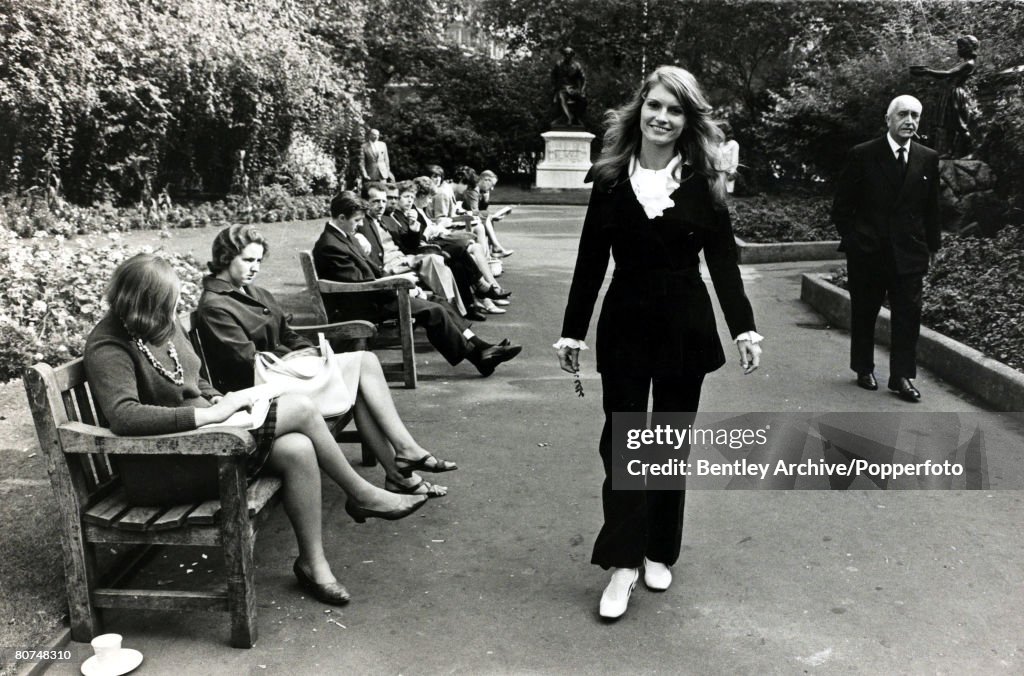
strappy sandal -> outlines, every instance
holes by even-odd
[[[422,479],[413,486],[405,486],[386,478],[384,486],[386,490],[393,493],[405,495],[425,495],[429,498],[444,497],[448,490]],[[423,487],[425,491],[419,491]]]
[[[396,456],[395,461],[397,469],[403,476],[407,477],[411,476],[414,471],[420,471],[432,473],[438,473],[452,471],[458,469],[457,465],[453,462],[442,460],[429,453],[418,460],[412,460],[398,456]],[[427,464],[433,459],[433,464]]]

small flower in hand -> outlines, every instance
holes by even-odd
[[[578,397],[584,397],[585,395],[584,391],[580,377],[579,371],[578,370],[573,373],[574,383],[574,390]]]

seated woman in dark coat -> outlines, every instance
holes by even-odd
[[[107,293],[110,309],[87,339],[84,362],[92,396],[114,434],[130,436],[153,435],[186,431],[227,420],[235,412],[253,407],[253,395],[240,391],[222,395],[200,376],[201,363],[176,318],[181,286],[170,263],[152,254],[140,254],[122,263],[115,271]],[[369,484],[352,469],[316,408],[306,396],[283,395],[272,402],[264,423],[253,432],[256,443],[248,462],[250,479],[265,470],[282,476],[284,504],[298,540],[299,554],[292,568],[300,584],[322,602],[341,605],[349,601],[349,593],[338,583],[324,554],[321,527],[321,469],[347,493],[346,511],[358,522],[370,517],[399,519],[420,508],[427,498],[421,495],[395,495]],[[141,504],[172,504],[217,498],[217,468],[212,459],[158,456],[117,463],[128,497]]]
[[[254,360],[257,352],[271,352],[281,357],[293,351],[313,347],[310,342],[290,328],[282,308],[268,291],[252,284],[268,247],[263,235],[253,225],[235,225],[221,231],[214,240],[209,268],[212,274],[203,279],[204,290],[198,305],[198,327],[213,383],[218,388],[232,390],[250,387],[254,385]],[[440,472],[458,469],[455,463],[438,459],[420,446],[408,431],[396,410],[379,361],[372,352],[360,351],[335,354],[349,390],[354,395],[353,412],[356,424],[364,440],[375,452],[386,472],[385,488],[393,492],[424,494],[432,497],[445,495],[447,488],[421,480],[413,471]]]

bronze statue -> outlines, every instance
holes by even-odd
[[[585,92],[586,82],[584,70],[575,56],[574,50],[566,45],[561,51],[563,59],[554,66],[551,75],[552,84],[555,90],[553,102],[560,108],[563,115],[552,122],[553,127],[565,126],[576,127],[582,127],[586,106],[586,96]]]
[[[967,156],[972,152],[972,142],[970,131],[970,94],[965,84],[976,68],[976,57],[980,42],[972,35],[964,35],[956,40],[958,55],[963,61],[949,70],[938,70],[919,65],[911,66],[910,73],[916,76],[928,76],[949,81],[949,88],[944,92],[940,105],[940,115],[938,123],[940,134],[938,150],[943,154],[956,158]]]

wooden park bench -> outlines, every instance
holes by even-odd
[[[402,362],[382,362],[382,368],[387,380],[403,382],[406,388],[413,389],[417,388],[417,376],[414,347],[414,328],[411,313],[411,305],[408,291],[414,287],[414,283],[403,277],[382,278],[371,282],[339,282],[319,279],[311,253],[307,251],[300,251],[299,256],[309,295],[313,305],[315,320],[321,324],[329,321],[323,298],[323,294],[363,293],[377,291],[389,291],[397,294],[398,316],[396,321],[383,322],[377,326],[379,340],[371,342],[371,347],[391,347],[397,343],[401,350]]]
[[[57,502],[72,636],[75,641],[88,641],[101,632],[100,608],[154,609],[187,611],[226,610],[231,614],[231,643],[234,647],[251,648],[257,637],[254,567],[255,534],[280,498],[281,479],[265,475],[248,484],[244,459],[255,443],[251,434],[239,428],[217,427],[164,435],[121,437],[110,432],[92,399],[81,357],[56,368],[40,363],[26,370],[23,378],[33,419]],[[118,455],[216,456],[219,481],[219,499],[164,507],[138,507],[128,503],[111,457]],[[217,591],[176,591],[121,587],[156,551],[156,545],[222,547],[227,584]],[[365,349],[365,341],[376,332],[369,322],[348,322],[336,325],[294,328],[302,333],[324,331],[333,342],[346,340],[357,349]],[[97,545],[131,545],[102,570],[97,564]],[[338,441],[359,441],[356,431],[341,432],[352,417],[350,412],[331,421]],[[363,447],[364,462],[373,459]],[[188,332],[195,343],[197,332]]]

